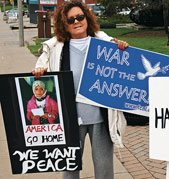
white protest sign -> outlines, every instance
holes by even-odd
[[[150,112],[150,158],[162,160],[169,161],[169,146],[167,140],[168,142],[169,136],[169,77],[151,77],[149,80],[149,92]]]
[[[149,79],[149,94],[150,114],[150,158],[160,160],[169,161],[169,147],[168,143],[169,133],[169,77],[152,77],[150,78]],[[169,162],[167,162],[166,178],[168,179],[169,177]]]

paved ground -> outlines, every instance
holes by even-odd
[[[19,73],[30,72],[36,62],[37,58],[31,54],[29,50],[25,47],[19,47],[19,43],[18,30],[13,30],[13,31],[9,28],[9,24],[6,24],[2,19],[2,14],[0,11],[0,69],[0,74]],[[50,173],[33,174],[17,175],[12,175],[9,156],[7,143],[1,108],[0,109],[0,179],[57,179],[61,179],[61,173],[56,172]],[[91,151],[89,141],[87,137],[83,159],[83,170],[81,173],[81,179],[94,179],[93,165],[91,159]],[[134,179],[128,172],[115,155],[114,156],[114,165],[115,179]],[[24,32],[25,41],[31,42],[33,37],[37,36],[37,29],[25,29]]]
[[[127,170],[133,177],[135,179],[164,179],[166,178],[165,173],[166,175],[166,163],[165,161],[155,160],[149,158],[149,129],[148,120],[146,120],[142,123],[146,125],[142,125],[138,124],[134,118],[135,123],[130,120],[124,137],[124,142],[125,148],[121,149],[120,150],[121,157],[117,149],[115,150],[115,154],[119,159],[123,165]],[[141,120],[143,119],[138,119]]]
[[[152,179],[162,179],[166,178],[165,174],[166,170],[166,162],[157,160],[153,160],[149,158],[149,129],[148,120],[140,119],[129,119],[127,129],[124,137],[124,141],[125,147],[122,149],[120,149],[120,155],[117,149],[115,149],[115,179]],[[18,41],[16,40],[18,37],[18,32],[17,30],[7,33],[6,34],[7,27],[0,19],[0,27],[1,25],[0,36],[1,39],[0,44],[0,56],[1,54],[0,62],[1,64],[0,69],[0,73],[23,72],[29,72],[34,65],[36,58],[29,53],[27,47],[18,48]],[[49,179],[56,178],[60,179],[60,175],[58,175],[51,173],[47,174],[31,175],[23,175],[25,176],[17,175],[13,176],[11,173],[9,160],[6,140],[4,128],[2,120],[2,115],[0,111],[0,162],[0,179],[31,178],[51,178]],[[81,176],[81,178],[86,179],[93,179],[94,174],[92,173],[93,167],[91,162],[84,161],[84,171]],[[25,32],[25,40],[30,41],[31,37],[37,36],[37,31],[33,29],[26,29]],[[88,155],[90,155],[90,148],[86,146],[85,156],[83,157],[88,159]],[[23,59],[19,58],[23,55]],[[145,122],[138,122],[141,120]],[[88,146],[88,139],[86,144]],[[16,56],[12,56],[13,53]],[[137,122],[132,122],[136,120]],[[16,36],[16,39],[13,37]]]

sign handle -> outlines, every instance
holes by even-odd
[[[169,179],[169,162],[167,161],[166,176],[166,179]]]

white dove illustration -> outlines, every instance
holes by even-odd
[[[143,80],[147,77],[150,76],[154,76],[159,72],[160,68],[160,62],[156,63],[157,64],[153,66],[153,68],[149,60],[147,59],[142,55],[141,56],[143,65],[146,71],[146,73],[144,73],[138,72],[137,75],[138,79]]]

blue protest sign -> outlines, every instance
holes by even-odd
[[[83,70],[76,100],[80,102],[92,104],[109,108],[112,108],[124,111],[141,115],[148,116],[149,108],[148,80],[150,76],[169,76],[169,56],[164,55],[132,47],[128,47],[128,48],[124,50],[120,50],[117,45],[117,44],[93,38],[91,38]]]

